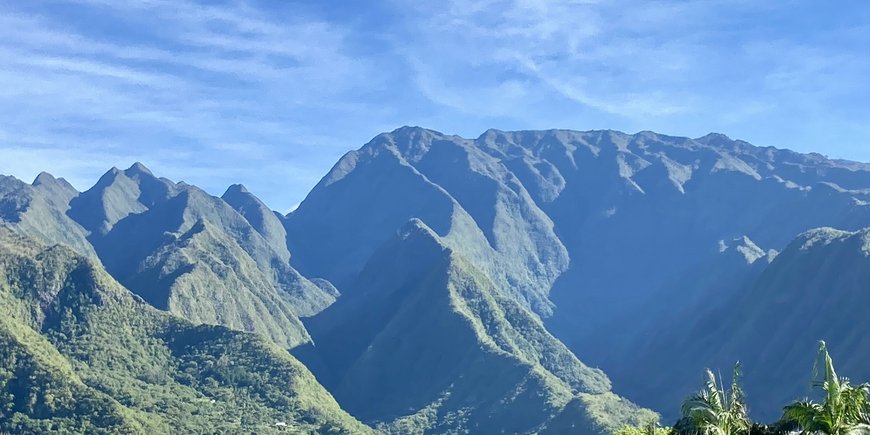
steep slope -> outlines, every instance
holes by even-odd
[[[95,186],[72,201],[69,214],[90,231],[89,239],[107,270],[123,284],[155,306],[180,315],[192,321],[223,325],[242,330],[259,332],[288,348],[311,340],[297,317],[314,314],[335,300],[335,295],[303,277],[289,265],[286,244],[276,250],[274,237],[267,240],[260,231],[275,228],[254,219],[252,210],[242,207],[250,217],[246,218],[225,201],[211,196],[196,187],[155,177],[140,163],[124,171],[110,170]],[[253,195],[248,194],[248,203],[260,203]],[[259,224],[260,230],[252,226],[249,219]],[[240,197],[231,198],[238,206]]]
[[[308,322],[317,346],[307,356],[319,379],[325,382],[345,409],[360,418],[380,425],[386,431],[400,433],[533,433],[544,429],[567,409],[577,408],[572,423],[585,427],[577,433],[602,433],[626,423],[637,423],[653,415],[608,392],[611,383],[601,371],[587,367],[546,331],[537,317],[520,304],[495,289],[490,279],[461,257],[420,220],[414,219],[374,254],[348,292],[332,306]],[[592,412],[596,405],[610,410],[604,413]]]
[[[582,132],[563,130],[507,132],[489,130],[474,141],[418,128],[405,127],[379,136],[341,159],[285,222],[295,265],[304,273],[327,277],[345,293],[357,290],[350,284],[379,245],[408,218],[419,218],[437,233],[442,241],[493,282],[498,291],[532,310],[583,361],[611,373],[618,392],[650,399],[641,403],[661,410],[674,402],[643,394],[645,380],[658,377],[654,364],[644,365],[635,358],[637,345],[652,339],[656,325],[680,328],[674,314],[690,312],[699,302],[720,305],[763,269],[763,264],[803,231],[826,225],[854,231],[870,224],[870,166],[769,147],[763,148],[715,134],[693,139],[643,132],[631,135],[613,131]],[[704,360],[676,359],[675,373],[702,373]],[[696,377],[671,387],[676,391],[696,386]],[[733,256],[722,251],[738,239]]]
[[[378,136],[359,150],[346,154],[314,189],[296,211],[288,215],[286,223],[291,251],[297,254],[292,263],[307,275],[327,277],[340,288],[354,278],[377,247],[408,219],[419,218],[434,230],[448,246],[455,248],[489,276],[499,287],[537,312],[549,313],[552,307],[546,296],[551,284],[567,266],[567,253],[553,231],[553,223],[535,204],[530,194],[513,174],[497,160],[483,152],[471,141],[419,128],[405,128]]]
[[[86,238],[88,232],[65,214],[70,200],[79,194],[64,179],[57,179],[46,173],[41,173],[31,186],[13,177],[0,175],[0,223],[4,223],[18,232],[47,243],[57,242],[66,244],[84,255],[96,257],[94,250]]]
[[[631,352],[631,361],[607,372],[614,381],[614,389],[621,392],[634,401],[656,407],[666,424],[675,423],[680,414],[680,405],[685,398],[695,393],[704,380],[704,369],[709,368],[723,372],[731,369],[736,361],[744,361],[745,357],[715,360],[712,356],[731,332],[725,325],[733,314],[723,308],[759,277],[778,254],[774,251],[765,251],[745,236],[728,242],[722,241],[720,255],[696,267],[694,271],[669,286],[670,291],[657,297],[664,301],[681,300],[673,305],[667,316],[658,316],[645,319],[639,315],[636,327],[638,332],[631,342],[625,344],[625,353]],[[686,287],[694,289],[693,293],[685,294]],[[753,368],[744,365],[744,370],[754,372]],[[655,304],[657,300],[650,300],[648,304]]]
[[[282,218],[269,208],[258,198],[252,194],[242,185],[238,184],[229,187],[221,198],[247,220],[264,238],[272,249],[285,261],[289,261],[290,255],[286,241],[287,235],[283,225]]]
[[[169,180],[155,177],[145,166],[137,162],[124,172],[114,167],[101,177],[93,187],[80,195],[71,202],[68,214],[75,220],[94,234],[102,236],[108,233],[116,223],[130,215],[144,212],[150,207],[173,196],[177,190],[177,186]]]
[[[802,234],[777,257],[754,282],[744,288],[713,314],[724,320],[716,328],[717,342],[712,346],[696,346],[695,352],[706,352],[710,361],[723,366],[739,359],[746,369],[746,385],[753,410],[762,418],[777,419],[781,411],[776,405],[804,397],[808,394],[814,352],[819,340],[826,340],[842,374],[856,380],[870,379],[870,370],[865,363],[870,356],[870,320],[866,314],[870,302],[870,229],[851,232],[822,228]]]
[[[674,288],[674,284],[703,266],[709,266],[719,255],[719,241],[747,236],[764,248],[780,250],[799,233],[823,225],[857,229],[870,222],[870,207],[866,207],[867,193],[859,189],[870,187],[870,171],[865,167],[831,161],[816,155],[804,155],[772,148],[760,148],[716,134],[697,139],[670,137],[647,132],[630,135],[609,131],[577,132],[559,130],[543,132],[487,132],[478,139],[478,145],[505,161],[523,161],[525,166],[544,166],[555,168],[565,187],[541,205],[556,225],[556,231],[570,253],[571,267],[554,285],[549,296],[558,308],[547,324],[583,357],[608,369],[626,360],[624,351],[601,343],[630,342],[635,334],[631,318],[665,316],[693,298],[696,289],[691,285]],[[542,184],[537,176],[518,174],[526,185]],[[613,350],[595,355],[582,352],[587,348]],[[611,332],[602,338],[601,330]]]
[[[63,246],[45,248],[0,228],[0,367],[0,431],[16,433],[75,432],[98,433],[119,433],[280,432],[276,422],[283,422],[291,432],[367,433],[371,431],[343,412],[306,369],[290,355],[257,336],[214,326],[195,326],[169,314],[155,310],[125,290],[97,266]]]

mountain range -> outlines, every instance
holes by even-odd
[[[775,405],[807,395],[815,341],[825,338],[847,376],[870,380],[866,352],[870,243],[870,165],[748,144],[716,133],[694,139],[643,132],[631,135],[614,131],[488,131],[473,140],[416,127],[404,127],[382,135],[342,157],[291,214],[277,214],[240,184],[217,197],[191,185],[158,177],[138,162],[126,170],[112,169],[84,193],[44,172],[31,185],[9,176],[0,177],[2,353],[0,431],[38,432],[53,428],[108,432],[189,432],[201,427],[260,431],[427,433],[603,433],[662,417],[668,424],[678,416],[680,400],[701,385],[704,368],[727,369],[737,360],[743,362],[751,411],[765,420],[780,417]]]

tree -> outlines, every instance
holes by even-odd
[[[683,403],[682,410],[683,417],[675,429],[680,432],[704,435],[748,435],[751,423],[747,415],[747,409],[744,394],[739,384],[740,372],[739,362],[734,369],[731,388],[729,392],[710,370],[707,370],[707,380],[703,389],[697,394],[689,398]]]
[[[868,396],[870,392],[870,384],[851,385],[847,379],[838,377],[831,357],[823,340],[819,347],[819,357],[814,368],[814,376],[813,387],[821,388],[824,394],[824,400],[821,404],[812,402],[808,400],[795,403],[784,408],[784,420],[797,423],[804,433],[813,434],[846,435],[870,435],[870,400]],[[824,366],[824,373],[819,377],[817,365],[821,362]]]
[[[668,429],[660,427],[657,421],[649,421],[646,425],[640,426],[626,426],[614,432],[613,435],[666,435],[670,432]]]

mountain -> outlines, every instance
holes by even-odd
[[[344,156],[313,190],[298,209],[287,216],[286,222],[291,250],[298,254],[292,263],[305,274],[325,277],[341,288],[359,272],[375,249],[409,219],[418,217],[437,233],[447,245],[458,249],[497,284],[499,288],[538,312],[550,312],[552,306],[546,295],[552,283],[568,265],[567,252],[553,230],[553,223],[537,205],[519,179],[498,160],[469,140],[417,128],[402,128],[391,133],[378,136],[358,151],[353,151]],[[355,218],[352,225],[347,222],[349,217]]]
[[[285,351],[257,336],[216,326],[196,326],[170,314],[152,308],[115,282],[99,265],[63,246],[45,247],[0,226],[0,334],[0,433],[197,433],[282,432],[282,425],[292,432],[367,433],[371,431],[345,413],[304,367]]]
[[[46,173],[41,173],[31,186],[13,177],[0,175],[0,220],[17,232],[47,243],[63,243],[84,254],[95,258],[96,254],[87,239],[87,231],[80,225],[66,215],[70,201],[78,195],[77,191],[63,179],[57,179]]]
[[[279,254],[282,260],[289,261],[290,255],[287,245],[287,234],[283,224],[283,217],[270,209],[262,201],[247,190],[243,185],[235,184],[228,188],[221,198],[247,220],[253,227],[267,242],[274,251]]]
[[[138,163],[124,171],[113,169],[105,174],[94,187],[74,198],[67,214],[89,232],[88,238],[105,267],[120,282],[155,306],[178,314],[192,321],[225,325],[236,329],[261,332],[286,348],[293,347],[310,340],[298,317],[316,313],[334,300],[335,296],[303,277],[288,264],[289,256],[282,232],[277,238],[283,245],[276,244],[274,234],[268,232],[276,223],[267,220],[268,214],[257,217],[255,207],[249,206],[260,202],[251,194],[225,194],[245,215],[240,214],[232,205],[193,186],[156,177],[143,165]]]
[[[547,320],[548,326],[584,359],[605,369],[637,369],[628,357],[633,353],[629,344],[645,332],[635,327],[638,318],[667,318],[672,312],[690,304],[697,294],[710,295],[684,279],[700,269],[715,275],[722,241],[746,236],[765,249],[780,250],[799,233],[823,225],[855,230],[870,223],[870,208],[863,205],[868,193],[857,190],[870,185],[870,172],[864,167],[831,161],[818,156],[797,154],[790,151],[756,147],[715,134],[696,139],[670,137],[647,132],[630,135],[610,131],[582,132],[559,131],[506,133],[488,131],[477,142],[505,160],[549,161],[566,181],[562,192],[541,206],[555,222],[556,231],[568,250],[571,260],[569,269],[554,283],[549,297],[558,308]]]
[[[232,329],[255,332],[299,358],[350,415],[388,433],[605,433],[621,425],[642,423],[660,410],[669,424],[684,396],[697,388],[705,367],[728,370],[735,360],[742,360],[752,409],[764,418],[775,418],[773,406],[801,395],[793,380],[808,379],[815,340],[826,339],[847,373],[867,378],[859,362],[866,328],[861,317],[865,228],[870,226],[870,165],[754,145],[716,133],[693,139],[644,132],[629,134],[613,131],[488,131],[473,140],[415,127],[405,127],[381,135],[341,158],[294,212],[281,217],[241,185],[230,186],[220,199],[188,184],[155,176],[141,164],[109,172],[82,194],[61,180],[42,173],[31,186],[8,176],[0,179],[0,221],[17,234],[51,244],[60,243],[101,264],[111,276],[148,304],[201,325],[199,331]],[[129,409],[96,396],[89,404],[122,424],[127,424]],[[56,377],[74,381],[78,369]]]
[[[558,419],[563,412],[577,415],[570,420],[578,433],[607,433],[626,424],[640,424],[656,416],[611,393],[609,379],[599,370],[587,367],[545,329],[540,320],[523,306],[494,288],[494,283],[455,251],[419,219],[412,219],[391,239],[378,248],[354,282],[348,286],[347,296],[307,322],[314,339],[317,362],[309,365],[350,413],[391,433],[535,433],[553,426],[564,429]],[[608,411],[595,414],[596,406]]]
[[[353,282],[383,242],[412,217],[422,220],[444,243],[492,282],[495,292],[527,308],[581,360],[610,374],[617,392],[658,410],[678,408],[673,398],[642,393],[646,380],[660,376],[655,365],[637,357],[637,348],[668,328],[683,328],[674,313],[692,313],[700,303],[716,306],[725,302],[797,236],[810,229],[827,226],[853,231],[870,225],[870,169],[868,165],[768,147],[762,148],[717,134],[691,139],[646,132],[627,134],[614,131],[488,131],[476,139],[466,139],[416,127],[405,127],[378,136],[361,148],[345,155],[285,220],[293,264],[301,273],[328,278],[349,299],[359,288]],[[672,391],[695,388],[708,360],[676,358]]]

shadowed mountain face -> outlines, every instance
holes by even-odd
[[[802,234],[786,247],[773,262],[763,268],[750,280],[718,304],[698,304],[693,315],[680,316],[686,321],[681,328],[663,328],[662,334],[637,349],[642,358],[652,362],[660,370],[672,365],[675,358],[690,358],[724,368],[738,359],[746,369],[746,389],[752,401],[754,415],[773,421],[781,416],[781,404],[809,395],[814,353],[818,340],[823,339],[832,343],[831,349],[840,373],[856,381],[870,380],[870,370],[867,366],[870,324],[866,311],[870,298],[870,229],[851,232],[822,228]],[[664,387],[675,377],[667,371],[662,371],[662,376],[642,384],[636,393],[645,399],[663,394],[677,401],[680,396]]]
[[[450,433],[467,430],[477,433],[534,433],[559,424],[556,419],[562,412],[575,412],[580,416],[572,421],[580,433],[601,433],[629,424],[639,424],[655,416],[610,393],[610,382],[601,371],[584,366],[568,349],[548,333],[538,318],[522,305],[498,292],[489,278],[452,250],[428,227],[416,218],[405,225],[399,234],[379,248],[350,287],[348,295],[308,322],[320,360],[310,365],[350,413],[396,433]],[[594,406],[611,407],[611,412],[596,415]]]
[[[124,289],[96,265],[63,246],[47,248],[0,228],[0,333],[0,392],[4,406],[0,407],[0,433],[239,433],[243,432],[278,433],[275,422],[283,422],[292,433],[367,433],[371,430],[347,415],[301,364],[283,350],[257,336],[213,326],[195,326],[175,316],[153,309]]]
[[[490,130],[474,141],[408,126],[381,136],[343,157],[285,222],[295,265],[303,273],[326,277],[350,294],[359,290],[353,281],[380,244],[408,219],[419,218],[439,236],[443,243],[492,282],[495,293],[515,301],[543,318],[547,327],[583,360],[614,374],[616,389],[632,398],[632,391],[640,391],[636,380],[658,376],[634,351],[659,332],[657,324],[684,329],[670,321],[674,313],[689,312],[699,303],[714,304],[727,299],[762,270],[799,233],[825,225],[854,231],[870,224],[870,167],[772,148],[760,148],[716,134],[696,139],[669,137],[647,132],[631,135],[610,131],[576,132],[572,131],[504,132]],[[676,373],[674,388],[680,391],[696,385],[706,360],[702,358],[670,368]],[[660,409],[678,404],[645,395],[643,404]]]
[[[242,185],[237,184],[229,187],[221,198],[247,220],[251,225],[265,240],[268,244],[284,262],[289,261],[290,255],[287,246],[287,235],[282,222],[283,216],[278,215],[252,194]]]

